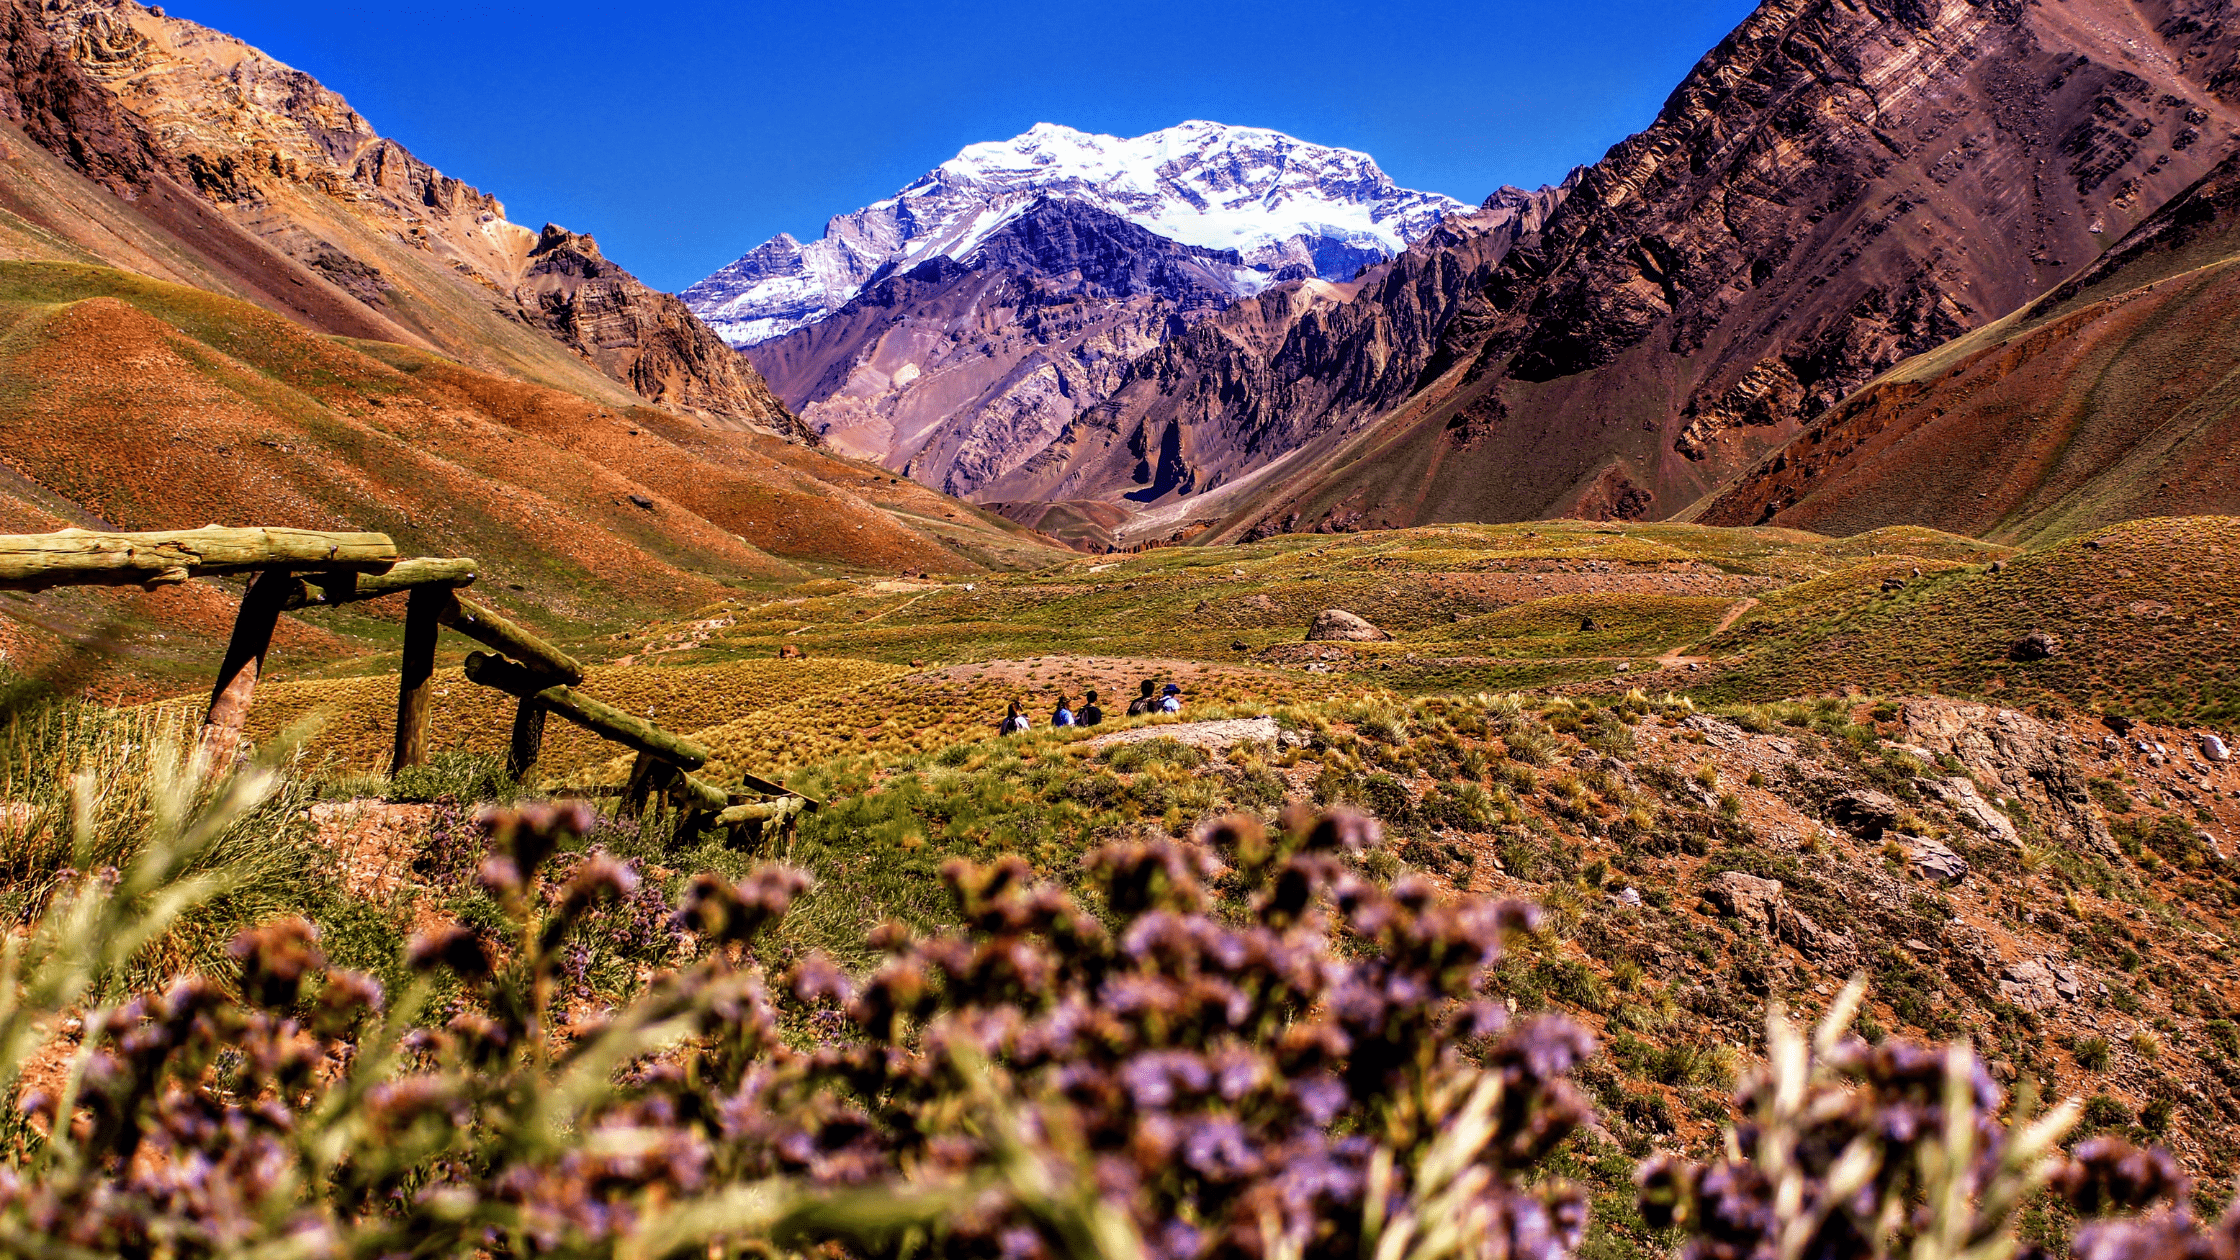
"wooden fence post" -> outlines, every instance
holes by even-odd
[[[236,757],[262,665],[284,605],[298,587],[292,574],[278,569],[259,572],[246,589],[215,684],[200,737],[200,745],[211,773],[219,773],[230,767]]]
[[[540,758],[545,726],[546,708],[535,698],[524,697],[518,700],[506,772],[517,783],[524,782]]]
[[[427,716],[432,690],[436,648],[441,628],[439,619],[452,597],[449,586],[412,587],[408,596],[391,775],[427,761]]]

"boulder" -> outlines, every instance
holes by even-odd
[[[2019,639],[2011,646],[2009,654],[2012,659],[2019,661],[2036,661],[2046,659],[2061,654],[2062,644],[2059,637],[2043,631],[2034,631]]]
[[[2082,995],[2074,971],[2045,955],[2009,964],[2004,968],[1998,986],[2001,996],[2009,1002],[2035,1010],[2050,1009],[2063,1002],[2074,1002]]]
[[[1387,641],[1392,637],[1357,615],[1339,609],[1328,609],[1317,614],[1306,634],[1307,641]]]
[[[1704,895],[1712,904],[1741,921],[1743,925],[1763,935],[1773,936],[1782,902],[1783,886],[1779,881],[1752,876],[1738,871],[1726,871],[1707,883]]]
[[[1838,824],[1864,838],[1873,839],[1882,835],[1884,831],[1898,823],[1903,809],[1894,798],[1876,791],[1861,789],[1841,794],[1830,803],[1830,814]]]
[[[1736,918],[1740,926],[1763,937],[1787,943],[1806,956],[1837,970],[1847,969],[1857,962],[1857,949],[1849,935],[1828,930],[1788,903],[1781,882],[1728,870],[1707,883],[1703,894],[1713,905]]]
[[[1967,863],[1949,847],[1931,838],[1893,832],[1891,837],[1904,851],[1909,864],[1919,875],[1939,882],[1956,884],[1965,879],[1969,869]]]
[[[2208,761],[2214,763],[2223,763],[2230,760],[2230,752],[2224,741],[2215,733],[2203,732],[2198,739],[2202,755]]]

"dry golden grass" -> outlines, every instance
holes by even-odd
[[[804,660],[748,660],[701,666],[593,666],[579,691],[680,733],[716,726],[820,694],[852,691],[906,672],[900,667],[860,660],[835,658]],[[250,727],[251,737],[262,741],[307,720],[320,723],[307,744],[307,757],[358,770],[386,770],[393,740],[396,678],[388,675],[363,678],[273,683],[259,689]],[[456,669],[439,672],[431,705],[431,748],[502,752],[508,744],[515,705],[510,696],[470,683]],[[568,722],[548,721],[542,771],[558,776],[610,758],[615,746]],[[200,702],[189,699],[169,704],[192,706]]]

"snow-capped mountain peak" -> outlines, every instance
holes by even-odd
[[[830,221],[822,239],[803,245],[782,234],[684,292],[686,301],[734,345],[755,344],[815,321],[843,304],[883,267],[907,268],[937,256],[959,258],[1039,196],[1081,201],[1184,244],[1238,252],[1247,264],[1238,281],[1241,295],[1276,280],[1308,276],[1342,278],[1400,251],[1462,205],[1449,197],[1398,188],[1365,153],[1308,143],[1273,130],[1192,121],[1134,138],[1099,135],[1044,122],[1009,140],[972,144],[888,199]]]

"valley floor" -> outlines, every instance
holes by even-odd
[[[1021,855],[1045,878],[1076,882],[1083,853],[1114,838],[1192,833],[1228,810],[1272,816],[1289,801],[1355,805],[1381,819],[1389,843],[1361,861],[1372,877],[1417,870],[1450,887],[1531,899],[1550,911],[1550,930],[1506,964],[1500,982],[1519,1007],[1562,1005],[1595,1027],[1607,1049],[1587,1071],[1615,1148],[1705,1147],[1771,1000],[1817,1010],[1855,969],[1871,978],[1868,1033],[1973,1038],[2006,1081],[2088,1100],[2087,1129],[2155,1137],[2212,1180],[2240,1169],[2240,962],[2232,947],[2240,884],[2240,771],[2211,731],[2240,713],[2231,645],[2240,521],[2144,520],[2026,553],[1915,528],[1834,539],[1790,531],[1546,523],[1272,540],[1230,549],[1175,548],[1012,575],[823,582],[569,645],[593,664],[583,690],[709,745],[714,782],[760,773],[830,802],[773,852],[672,844],[660,819],[606,822],[594,842],[635,860],[668,893],[701,868],[735,873],[776,852],[821,881],[788,922],[779,951],[866,962],[869,931],[889,919],[929,928],[953,919],[937,874],[949,859]],[[494,921],[460,838],[477,800],[514,791],[495,771],[511,708],[451,671],[438,692],[436,764],[391,782],[379,778],[395,681],[373,660],[361,675],[294,679],[260,690],[256,737],[305,731],[302,812],[318,872],[299,895],[341,960],[380,972],[416,926]],[[599,944],[586,962],[588,1007],[675,959],[680,941],[643,924]],[[628,763],[556,723],[536,790],[619,783]],[[1590,1142],[1574,1151],[1611,1243],[1651,1248],[1622,1184],[1597,1176]],[[1305,628],[1326,608],[1356,613],[1388,638],[1307,642]],[[1094,687],[1112,720],[1095,729],[1050,730],[1048,711]],[[1119,717],[1145,681],[1182,687],[1181,718]],[[993,734],[1011,699],[1034,718],[1028,736]],[[187,715],[192,696],[142,712]]]

